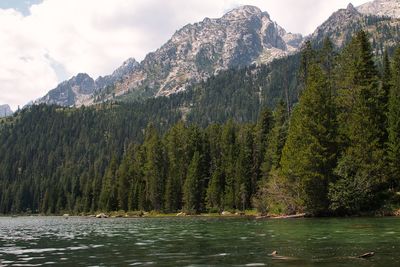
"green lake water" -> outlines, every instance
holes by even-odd
[[[265,220],[214,218],[154,218],[132,219],[102,219],[71,217],[67,219],[60,217],[20,217],[16,218],[0,217],[0,266],[121,266],[361,266],[400,266],[400,218],[311,219]],[[374,257],[367,259],[360,259],[356,256],[370,251],[376,252]],[[274,250],[278,251],[279,257],[268,256]]]

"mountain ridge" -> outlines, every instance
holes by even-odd
[[[360,13],[370,15],[382,16],[386,16],[394,18],[400,18],[400,1],[398,0],[373,0],[375,1],[368,2],[357,7],[357,9]]]
[[[325,38],[329,37],[333,44],[338,48],[342,47],[351,40],[352,36],[358,31],[363,30],[368,33],[368,35],[373,47],[375,55],[379,57],[383,55],[385,49],[393,49],[400,41],[400,19],[392,18],[385,16],[378,16],[361,13],[358,7],[357,8],[350,4],[344,9],[340,9],[334,13],[310,35],[305,38],[311,41],[318,46],[322,45]]]
[[[203,81],[223,70],[270,62],[274,59],[286,56],[297,51],[303,39],[302,35],[289,33],[272,20],[267,12],[262,12],[258,7],[246,5],[232,10],[228,12],[220,18],[213,19],[207,18],[200,22],[189,24],[178,30],[165,44],[155,51],[148,54],[142,62],[138,63],[128,72],[104,86],[97,85],[101,77],[94,82],[95,86],[90,88],[83,93],[79,84],[74,83],[73,78],[67,85],[63,82],[44,97],[35,102],[37,103],[57,104],[64,106],[79,105],[89,105],[95,103],[123,97],[128,94],[137,98],[144,98],[157,96],[168,95],[185,90],[191,84]],[[65,95],[72,95],[67,101]]]
[[[275,59],[288,56],[299,51],[304,41],[309,40],[318,45],[328,36],[338,49],[348,42],[354,33],[362,29],[370,33],[373,44],[382,43],[381,47],[375,47],[376,55],[382,54],[385,47],[392,47],[400,40],[398,32],[400,22],[396,19],[392,19],[382,16],[368,15],[368,12],[378,12],[379,7],[384,7],[383,14],[388,6],[397,7],[398,0],[377,0],[357,7],[350,4],[345,8],[335,12],[310,35],[305,37],[301,35],[288,32],[271,19],[269,13],[254,6],[246,5],[233,9],[219,18],[206,18],[199,22],[188,24],[176,31],[168,41],[157,50],[148,54],[140,63],[133,59],[128,60],[110,75],[96,79],[86,77],[88,81],[82,84],[77,84],[75,76],[68,81],[62,83],[36,102],[66,106],[74,106],[89,105],[111,100],[134,100],[160,96],[166,96],[185,90],[192,84],[204,81],[224,70],[268,63]],[[377,34],[378,30],[385,33]],[[400,11],[400,5],[396,10]]]
[[[139,64],[134,58],[129,58],[118,68],[109,75],[99,77],[95,80],[86,73],[79,73],[68,80],[64,81],[57,85],[57,87],[51,90],[44,96],[34,101],[34,104],[39,104],[43,103],[48,104],[54,104],[62,106],[78,106],[92,104],[94,100],[93,96],[97,92],[104,90],[113,85],[134,70]]]

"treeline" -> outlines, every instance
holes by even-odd
[[[86,201],[87,194],[99,195],[107,169],[113,158],[118,166],[130,143],[142,144],[145,139],[146,128],[150,122],[161,136],[178,122],[183,120],[186,125],[198,125],[203,128],[212,123],[222,124],[231,119],[239,123],[255,122],[264,106],[275,106],[279,99],[288,99],[293,104],[298,96],[296,71],[299,63],[299,55],[285,59],[281,59],[268,66],[253,66],[238,70],[228,70],[200,84],[196,85],[188,91],[167,97],[162,97],[132,102],[110,102],[90,107],[70,108],[42,105],[29,107],[11,117],[0,121],[0,213],[40,212],[47,213],[89,211],[99,208],[98,199],[92,200],[90,204],[81,204]]]
[[[131,144],[125,152],[119,165],[115,157],[106,172],[98,198],[88,200],[94,205],[98,202],[98,209],[107,211],[118,210],[156,210],[166,212],[174,212],[182,210],[188,213],[193,213],[211,211],[217,212],[225,210],[244,210],[252,207],[252,198],[257,191],[259,182],[262,176],[262,170],[272,162],[278,161],[286,130],[287,115],[285,107],[282,102],[273,114],[266,109],[257,124],[239,124],[229,121],[223,125],[213,124],[204,129],[194,126],[186,126],[181,122],[175,125],[161,138],[157,132],[151,124],[146,130],[144,143],[140,145]]]
[[[320,50],[314,50],[310,43],[306,44],[300,57],[287,66],[278,63],[279,80],[273,69],[263,72],[255,68],[225,72],[226,81],[217,75],[208,81],[216,91],[205,90],[206,82],[183,94],[134,104],[106,104],[92,108],[74,109],[40,106],[23,111],[12,122],[4,123],[0,132],[0,213],[29,211],[46,213],[136,210],[174,212],[182,210],[189,213],[256,208],[263,213],[286,213],[306,212],[315,215],[344,215],[390,209],[399,204],[400,166],[400,47],[391,58],[385,53],[381,70],[377,69],[366,33],[360,31],[342,52],[337,53],[328,39]],[[270,111],[263,102],[263,95],[276,95],[274,111]],[[296,66],[300,69],[296,74],[285,75],[283,70]],[[266,91],[272,78],[277,79],[275,90]],[[265,86],[259,87],[263,80],[259,77],[260,73],[266,73]],[[297,96],[300,96],[298,104],[290,105]]]
[[[17,151],[1,155],[1,175],[10,179],[1,179],[1,213],[38,212],[44,213],[109,211],[118,210],[155,210],[167,212],[174,212],[183,209],[188,212],[213,211],[244,209],[251,208],[251,198],[257,192],[258,182],[262,176],[262,166],[267,147],[269,147],[268,155],[273,155],[274,162],[278,161],[286,132],[287,118],[286,106],[281,102],[273,115],[267,108],[257,123],[239,124],[231,120],[224,124],[212,124],[206,128],[186,124],[180,121],[167,130],[156,129],[152,123],[143,131],[143,142],[139,144],[127,140],[135,140],[121,123],[128,123],[128,120],[121,121],[100,110],[91,114],[84,110],[70,112],[66,117],[66,110],[42,105],[32,108],[13,129],[13,133],[22,135],[11,135],[3,129],[1,138]],[[44,132],[40,138],[24,138],[31,131],[37,133]],[[14,140],[25,140],[15,145]],[[94,126],[98,131],[89,130]],[[116,132],[112,128],[121,129]],[[16,126],[18,131],[14,132]]]

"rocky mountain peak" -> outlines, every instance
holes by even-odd
[[[398,30],[400,20],[391,18],[384,15],[384,11],[390,9],[386,6],[390,4],[394,11],[396,4],[400,4],[400,0],[376,0],[356,8],[351,4],[348,5],[346,9],[341,9],[332,14],[321,26],[319,26],[313,34],[307,38],[317,45],[322,45],[324,39],[328,37],[338,49],[349,43],[354,34],[361,30],[367,32],[373,45],[374,53],[377,55],[382,55],[384,47],[392,47],[398,43],[399,38],[397,34],[391,34],[399,31]]]
[[[123,66],[135,65],[139,63],[134,59],[136,58],[130,58],[126,60],[125,60],[122,65]]]
[[[126,75],[127,75],[133,71],[139,64],[134,58],[130,58],[128,59],[122,63],[122,65],[113,72],[112,76],[116,77],[121,78]]]
[[[394,18],[400,18],[400,0],[376,0],[369,2],[362,5],[358,7],[357,8],[358,11],[363,14],[379,16],[386,16]]]
[[[146,95],[169,95],[186,89],[188,85],[204,80],[222,70],[269,62],[276,58],[282,57],[297,50],[302,40],[302,35],[289,34],[276,23],[271,20],[267,12],[262,12],[258,7],[246,5],[231,10],[222,17],[214,19],[206,18],[200,22],[187,25],[175,33],[169,41],[156,51],[147,55],[138,68],[122,82],[117,84],[114,96],[123,95],[130,92],[139,96],[144,90]]]
[[[229,20],[248,19],[249,17],[256,16],[260,16],[263,12],[257,7],[249,5],[246,5],[242,6],[235,8],[227,13],[223,16],[223,19]],[[264,12],[264,13],[268,14],[265,12]]]
[[[348,10],[346,11],[353,12],[357,12],[357,10],[352,3],[349,3],[346,9]]]
[[[97,78],[90,90],[82,94],[82,88],[74,86],[74,90],[65,86],[60,90],[53,90],[49,95],[55,96],[44,98],[45,103],[57,99],[56,104],[68,105],[74,101],[76,105],[88,105],[96,102],[105,101],[129,94],[131,99],[168,95],[185,90],[189,85],[205,80],[211,76],[230,68],[238,68],[255,64],[267,63],[277,58],[286,56],[297,51],[303,39],[302,35],[288,33],[275,22],[271,20],[269,14],[261,11],[258,7],[246,5],[231,10],[221,18],[206,18],[200,22],[186,25],[172,36],[170,40],[157,50],[148,54],[140,64],[133,57],[124,62],[121,67],[114,71],[112,75]],[[92,92],[92,97],[88,99],[88,92]],[[62,100],[65,95],[69,97],[67,101]]]
[[[317,28],[312,35],[308,37],[308,39],[323,40],[327,36],[332,37],[331,34],[335,32],[340,32],[344,30],[344,27],[348,27],[346,26],[353,23],[357,23],[360,18],[362,18],[362,14],[358,12],[356,8],[351,4],[349,4],[346,9],[340,9],[332,14],[324,23]],[[332,41],[339,47],[341,47],[344,41],[344,38],[338,38]]]

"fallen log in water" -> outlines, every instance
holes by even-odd
[[[303,218],[307,215],[304,213],[300,214],[290,215],[287,215],[274,217],[270,217],[273,219],[283,219],[298,218]]]
[[[374,256],[375,254],[375,252],[370,252],[363,254],[357,257],[360,258],[369,258]]]

